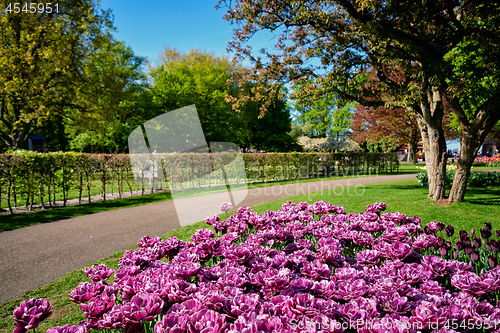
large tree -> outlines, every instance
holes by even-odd
[[[16,3],[2,0],[0,16],[0,138],[10,149],[27,148],[27,139],[35,128],[51,117],[59,115],[66,106],[80,107],[79,102],[75,96],[75,90],[81,82],[80,75],[85,59],[106,40],[110,38],[109,31],[112,27],[110,12],[101,10],[96,0],[61,0],[56,3],[44,0],[36,2],[37,13],[32,13],[33,3],[22,1]],[[44,13],[37,12],[43,6]]]
[[[139,94],[145,94],[146,84],[146,75],[141,71],[145,58],[136,56],[131,49],[120,42],[109,39],[101,47],[93,52],[85,61],[81,75],[82,79],[82,84],[78,86],[75,92],[77,98],[81,101],[78,108],[66,108],[64,114],[65,130],[69,140],[70,149],[83,149],[90,146],[99,151],[124,151],[128,135],[136,127],[134,121],[137,114],[136,110],[140,99]],[[143,118],[142,121],[149,120]]]
[[[228,11],[224,18],[239,26],[235,29],[234,39],[229,45],[238,57],[248,59],[256,65],[245,76],[257,81],[264,80],[273,84],[262,88],[256,98],[266,99],[280,93],[283,82],[300,85],[311,81],[299,94],[297,98],[313,98],[333,92],[344,98],[354,100],[368,106],[380,105],[380,93],[388,94],[403,107],[417,114],[425,151],[429,181],[430,197],[436,200],[445,198],[446,146],[442,123],[444,113],[443,100],[447,101],[461,128],[461,156],[450,196],[451,201],[462,201],[474,155],[487,134],[500,118],[499,68],[500,64],[500,6],[498,1],[439,0],[433,1],[391,1],[323,0],[297,1],[241,0],[231,1],[219,0],[218,7],[228,6]],[[264,48],[259,56],[246,44],[260,30],[270,31],[278,35],[275,51]],[[376,91],[363,88],[370,71],[375,71],[381,84]],[[396,69],[400,70],[404,78],[393,80],[390,75]]]
[[[160,112],[166,112],[189,105],[195,104],[205,136],[207,142],[232,142],[243,148],[252,148],[269,151],[287,151],[298,148],[287,133],[291,128],[290,112],[283,100],[277,100],[273,106],[268,108],[268,114],[259,118],[261,103],[251,102],[244,106],[238,113],[234,112],[229,99],[241,97],[237,85],[227,83],[233,75],[237,75],[242,68],[240,64],[230,60],[226,57],[196,49],[192,49],[187,53],[182,53],[178,50],[166,47],[154,64],[149,67],[153,83],[151,92]],[[245,81],[242,86],[245,96],[250,96],[255,87],[251,82]]]

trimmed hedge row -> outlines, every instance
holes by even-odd
[[[8,154],[0,154],[0,204],[6,201],[9,211],[20,202],[31,208],[34,203],[41,203],[42,207],[51,206],[56,200],[56,193],[61,193],[65,206],[71,189],[77,191],[80,205],[85,196],[91,202],[91,191],[98,188],[105,201],[107,191],[117,189],[120,197],[124,191],[142,190],[142,194],[147,190],[170,188],[175,189],[233,183],[248,182],[317,177],[376,173],[381,172],[398,172],[399,162],[396,154],[356,153],[259,153],[243,154],[244,167],[235,157],[238,153],[190,153],[168,154],[132,154],[132,162],[129,154],[91,154],[71,152],[40,153],[25,151]],[[245,170],[245,175],[237,171]],[[168,185],[165,180],[171,180]]]

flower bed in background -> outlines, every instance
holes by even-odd
[[[484,156],[480,158],[475,158],[473,165],[478,166],[498,167],[500,167],[500,156],[494,156],[490,157]]]
[[[457,242],[453,242],[454,228],[439,222],[430,222],[422,229],[421,219],[398,213],[382,213],[386,208],[386,204],[378,203],[367,207],[365,212],[346,214],[343,207],[320,201],[313,204],[288,202],[278,211],[269,211],[261,215],[244,206],[224,221],[213,215],[205,220],[216,232],[206,228],[196,231],[189,242],[183,242],[174,237],[167,239],[144,237],[139,242],[140,249],[127,251],[119,262],[117,272],[101,264],[83,269],[89,281],[83,282],[70,293],[71,300],[79,304],[87,320],[74,325],[51,328],[47,332],[84,332],[90,330],[113,330],[127,332],[228,332],[232,333],[273,332],[456,332],[500,331],[500,309],[497,305],[500,288],[500,270],[497,266],[497,254],[500,242],[492,238],[500,236],[487,222],[480,231],[459,231]],[[13,311],[20,333],[35,327],[49,312],[50,306],[42,300],[32,300]],[[113,283],[105,282],[114,274]]]

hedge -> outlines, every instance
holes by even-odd
[[[78,191],[79,204],[84,200],[91,201],[91,190],[98,187],[105,201],[107,191],[117,188],[120,198],[124,191],[142,190],[143,195],[146,190],[165,189],[175,190],[190,187],[211,186],[221,184],[245,182],[245,178],[250,182],[317,177],[376,173],[381,172],[398,172],[399,162],[396,154],[360,153],[243,153],[243,159],[234,157],[239,153],[211,153],[141,154],[92,154],[73,152],[38,153],[27,151],[21,151],[8,154],[0,154],[0,203],[7,202],[8,209],[12,213],[12,204],[16,205],[21,201],[31,209],[34,203],[41,203],[42,207],[51,207],[56,200],[56,193],[62,193],[64,207],[67,202],[69,191],[74,190]]]

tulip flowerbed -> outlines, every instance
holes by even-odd
[[[179,332],[228,332],[232,333],[275,332],[500,332],[500,309],[497,304],[500,288],[500,270],[497,266],[497,254],[500,242],[491,238],[500,236],[487,222],[478,233],[460,231],[456,242],[452,242],[454,227],[431,221],[422,229],[420,218],[397,213],[382,213],[386,208],[386,204],[379,203],[366,207],[366,212],[346,214],[343,207],[320,201],[310,205],[304,202],[283,204],[282,209],[260,215],[245,206],[223,221],[216,215],[206,219],[220,237],[209,229],[197,230],[188,243],[174,237],[167,239],[144,237],[139,242],[140,249],[127,251],[119,262],[119,269],[115,271],[103,265],[96,265],[83,269],[89,281],[83,282],[70,293],[71,300],[79,304],[87,320],[77,324],[51,328],[48,333],[84,332],[94,330],[155,333]],[[32,299],[13,311],[18,333],[33,329],[50,314],[50,304],[44,299]],[[113,283],[105,282],[114,274]]]
[[[474,165],[483,166],[496,167],[500,167],[500,156],[495,156],[489,157],[485,156],[483,157],[474,159]]]

